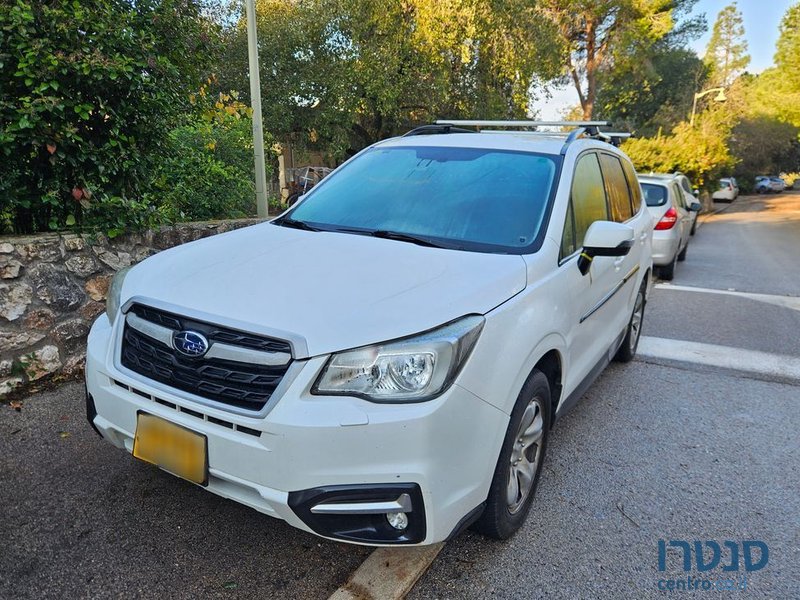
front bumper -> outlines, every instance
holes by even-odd
[[[117,366],[114,353],[119,347],[118,334],[103,314],[94,324],[89,335],[86,370],[89,420],[102,436],[116,446],[132,453],[138,411],[147,412],[207,436],[209,475],[207,489],[310,532],[337,539],[377,545],[439,542],[449,537],[465,516],[486,500],[508,416],[457,384],[436,399],[418,404],[374,404],[358,398],[311,396],[310,389],[328,357],[317,357],[303,361],[300,370],[265,416],[245,416],[194,402],[179,391],[169,391]],[[333,526],[321,526],[318,518],[308,518],[308,506],[301,510],[298,498],[310,497],[322,489],[347,487],[370,492],[374,501],[381,493],[395,494],[397,483],[419,489],[418,500],[408,516],[417,530],[416,537],[374,538],[343,535]]]

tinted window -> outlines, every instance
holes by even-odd
[[[641,182],[641,186],[647,206],[663,206],[667,201],[667,188],[661,185]]]
[[[422,146],[413,147],[375,148],[358,157],[324,180],[290,215],[292,219],[306,222],[323,229],[353,229],[367,233],[380,230],[402,233],[434,239],[445,246],[488,251],[525,248],[534,242],[542,225],[559,157],[497,150]]]
[[[676,204],[680,207],[687,208],[686,199],[679,186],[673,183],[673,192],[675,199]]]
[[[631,194],[632,208],[633,213],[636,214],[640,209],[642,201],[642,193],[639,181],[633,168],[630,162],[623,160],[622,165]]]
[[[627,183],[625,178],[620,160],[615,156],[603,153],[600,157],[605,185],[606,193],[608,197],[611,219],[617,222],[624,222],[632,217],[631,201]]]
[[[591,224],[599,220],[607,220],[608,216],[604,186],[599,163],[595,153],[583,155],[577,162],[571,192],[572,205],[575,227],[575,238],[574,247],[578,249],[582,246],[585,234]]]

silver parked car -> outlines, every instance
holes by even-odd
[[[693,215],[700,211],[701,205],[695,200],[688,203],[676,175],[657,175],[643,176],[639,175],[639,179],[647,206],[654,221],[652,252],[653,264],[659,268],[659,274],[662,279],[673,280],[676,263],[685,259],[693,223]]]

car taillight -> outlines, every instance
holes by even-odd
[[[656,225],[654,229],[657,230],[666,230],[670,229],[674,226],[677,221],[678,217],[677,213],[674,207],[670,207]]]

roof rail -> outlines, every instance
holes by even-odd
[[[431,134],[467,133],[476,133],[474,130],[455,127],[451,124],[447,123],[438,123],[436,124],[429,124],[420,126],[413,129],[402,135],[402,137]]]
[[[481,127],[498,127],[524,130],[522,131],[511,131],[507,129],[484,129],[482,133],[522,133],[526,135],[534,135],[567,137],[561,149],[561,155],[565,154],[569,145],[577,139],[584,135],[588,137],[604,141],[615,146],[619,146],[623,140],[632,137],[631,133],[601,131],[599,127],[609,127],[613,124],[608,121],[544,121],[522,120],[466,120],[456,119],[452,120],[440,119],[433,124],[419,126],[406,133],[403,137],[430,134],[467,133],[479,133]],[[574,127],[569,131],[559,131],[537,130],[541,127]],[[465,126],[478,129],[464,129]]]
[[[549,121],[515,120],[451,120],[441,119],[434,122],[438,125],[451,125],[481,127],[518,127],[522,128],[535,127],[546,127],[551,126],[572,127],[611,126],[611,122],[605,121]]]

